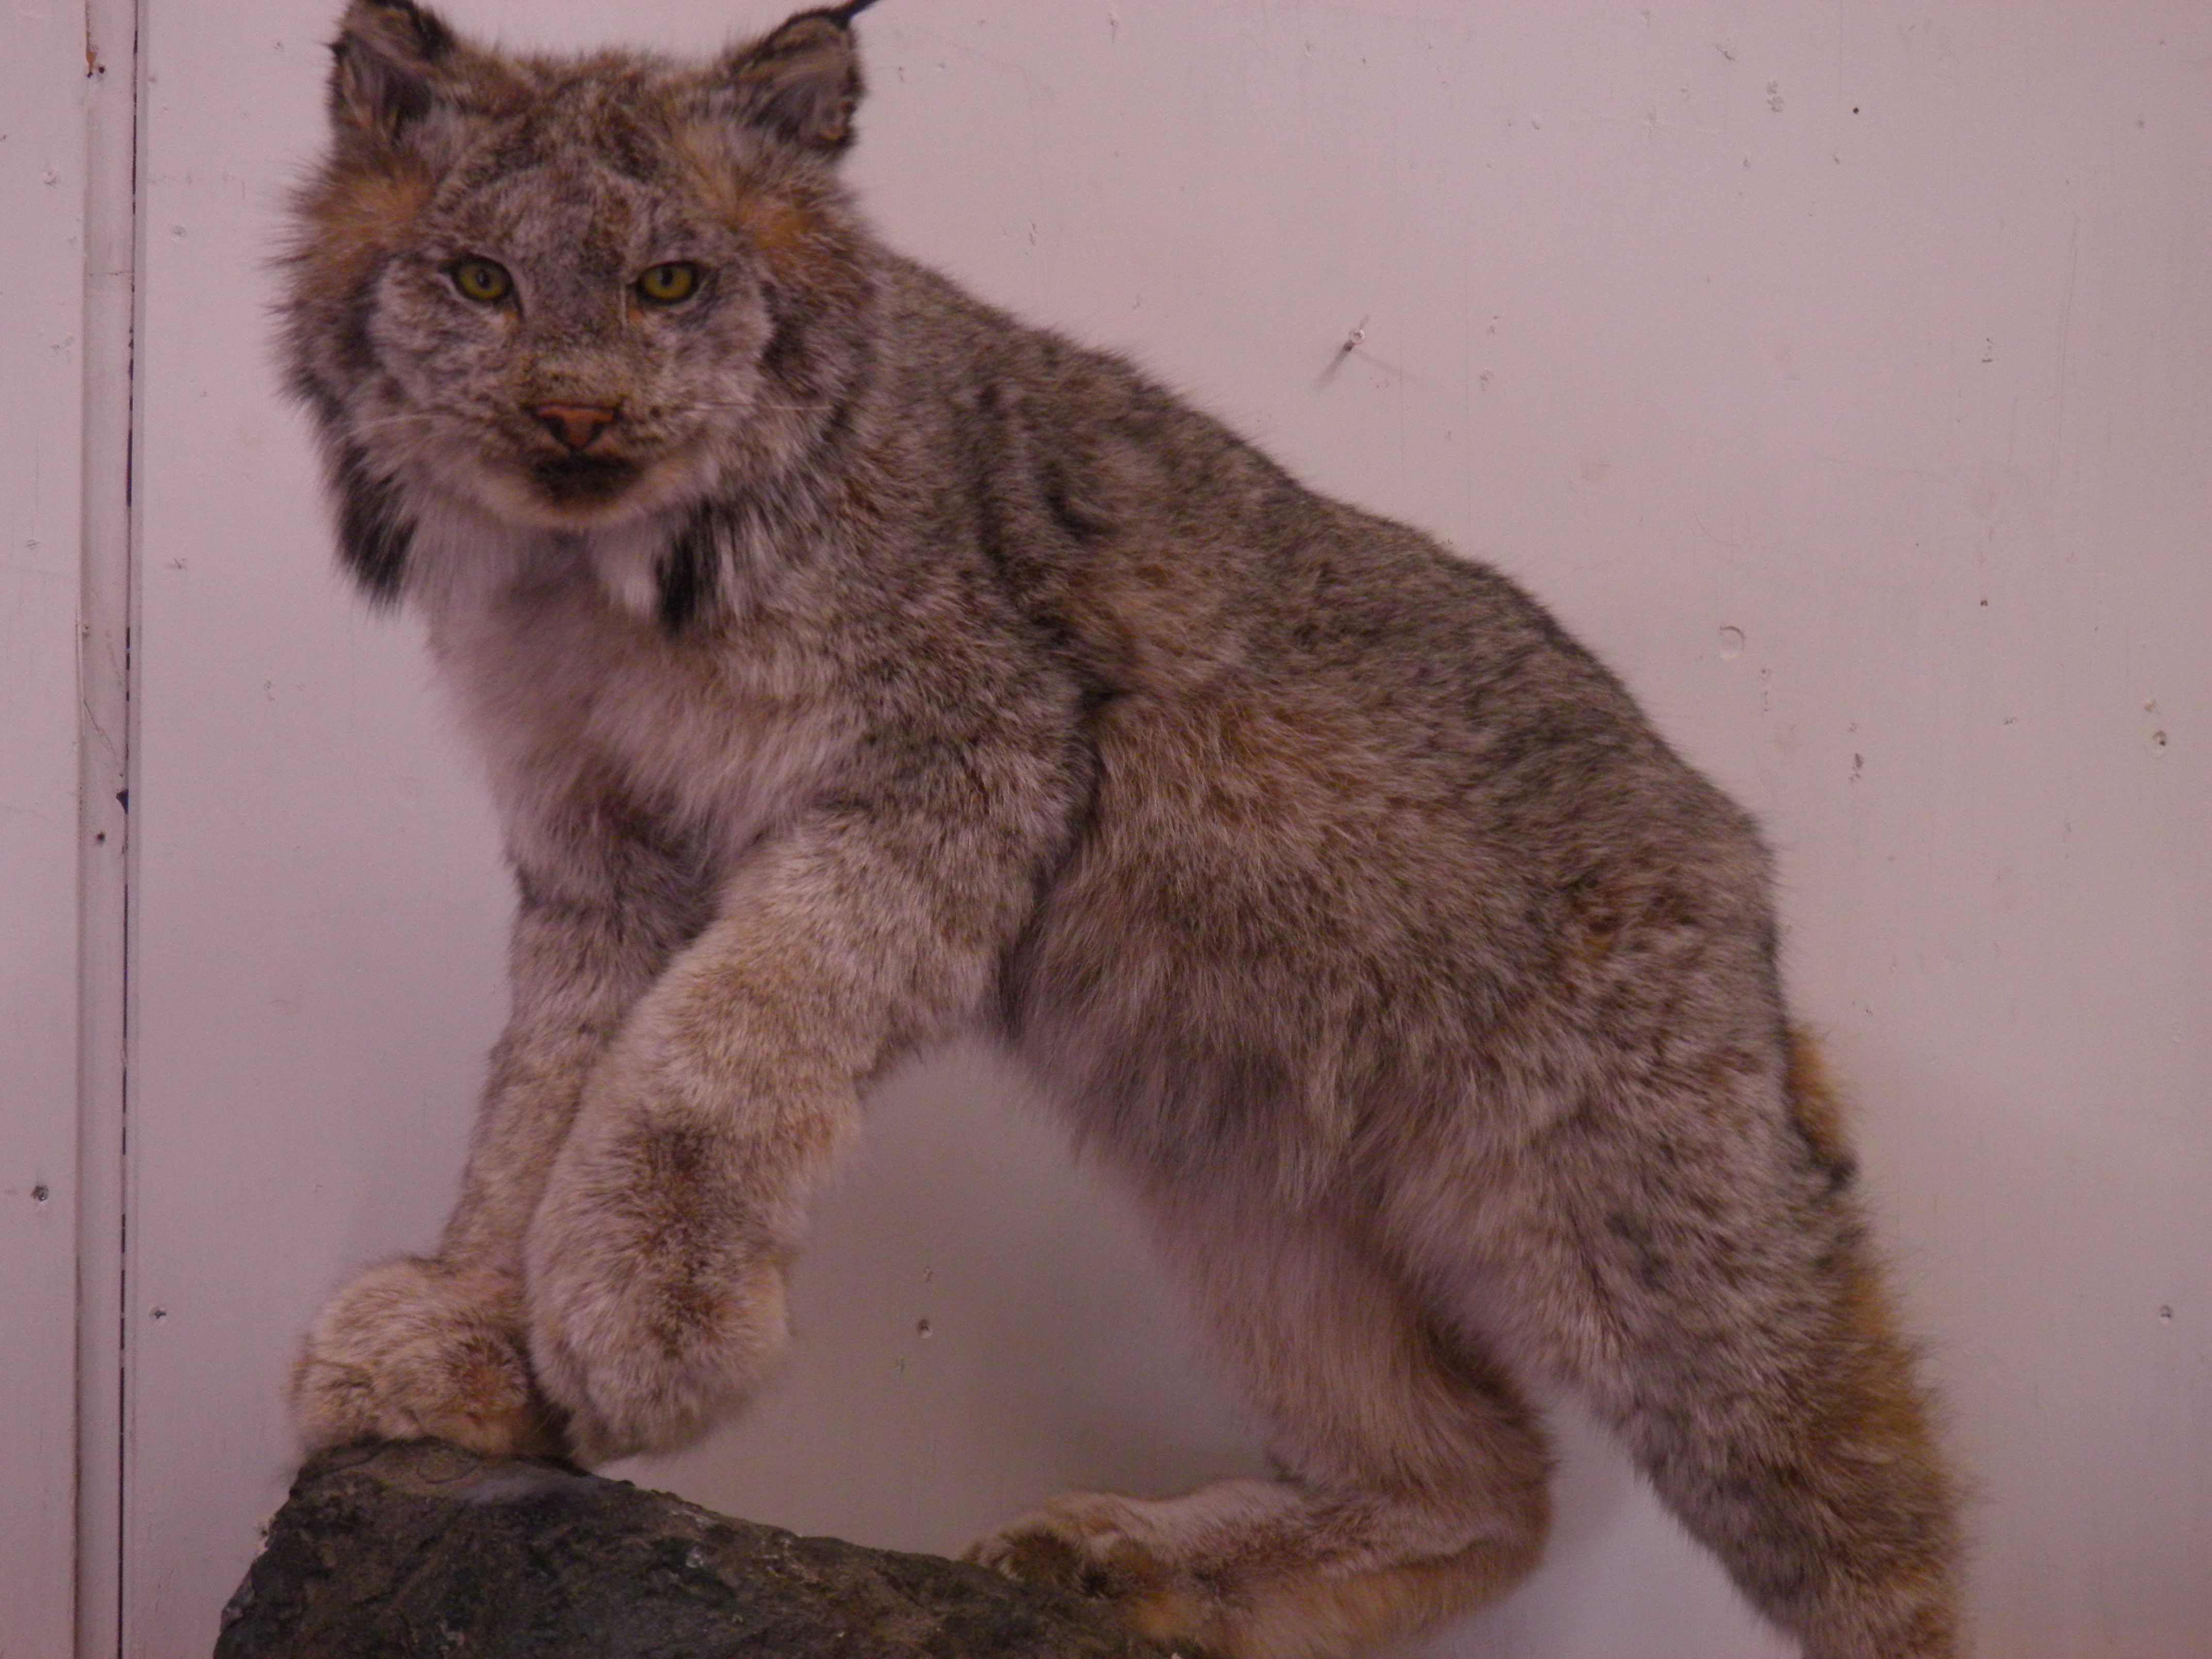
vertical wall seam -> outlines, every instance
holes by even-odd
[[[130,871],[129,799],[133,738],[131,633],[136,599],[133,493],[135,343],[137,323],[139,109],[138,0],[84,0],[86,161],[84,218],[82,525],[78,669],[80,695],[77,1442],[76,1637],[77,1659],[119,1659],[121,1648],[127,1410],[127,1051]]]

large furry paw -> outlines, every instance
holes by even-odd
[[[1048,1585],[1097,1599],[1123,1600],[1158,1586],[1170,1572],[1135,1520],[1133,1502],[1101,1494],[1070,1494],[1017,1520],[969,1547],[962,1558],[1021,1581]]]
[[[1241,1654],[1242,1601],[1236,1572],[1222,1555],[1236,1553],[1234,1538],[1266,1530],[1269,1518],[1282,1510],[1282,1489],[1273,1483],[1240,1480],[1222,1483],[1182,1498],[1154,1502],[1090,1492],[1063,1495],[969,1547],[964,1557],[1015,1578],[1113,1602],[1133,1628],[1191,1658]]]
[[[709,1219],[691,1217],[692,1237],[680,1243],[639,1224],[640,1199],[628,1193],[603,1206],[570,1193],[541,1208],[528,1247],[529,1349],[532,1370],[549,1396],[562,1408],[571,1454],[587,1466],[638,1453],[673,1451],[695,1440],[739,1407],[787,1342],[787,1322],[782,1262],[750,1253]]]
[[[520,1301],[506,1281],[459,1273],[434,1260],[402,1259],[370,1269],[349,1283],[325,1306],[307,1336],[292,1378],[291,1408],[296,1431],[308,1453],[361,1440],[440,1437],[490,1455],[550,1455],[564,1449],[558,1414],[535,1387],[523,1350]]]

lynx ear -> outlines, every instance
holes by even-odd
[[[329,89],[329,112],[334,127],[389,145],[427,115],[446,93],[460,51],[456,35],[435,14],[407,0],[352,0],[331,49],[334,59]]]
[[[732,51],[718,67],[714,88],[731,116],[803,149],[830,155],[840,154],[853,142],[852,118],[865,88],[850,24],[853,17],[874,0],[858,0],[854,3],[797,14],[763,39]]]

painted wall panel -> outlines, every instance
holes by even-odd
[[[1879,1217],[1973,1482],[1981,1650],[2007,1659],[2165,1659],[2212,1651],[2212,1261],[2207,742],[2212,410],[2212,19],[2198,6],[1685,4],[1678,7],[893,0],[864,24],[875,82],[853,173],[892,239],[1030,316],[1133,352],[1326,488],[1422,525],[1519,573],[1630,680],[1683,748],[1763,815],[1782,854],[1792,983],[1849,1083]],[[286,1473],[278,1390],[297,1331],[353,1266],[430,1241],[452,1191],[481,1054],[497,1027],[504,885],[481,792],[432,696],[411,625],[369,617],[334,577],[301,428],[272,393],[262,310],[281,190],[316,137],[325,7],[195,8],[149,0],[143,406],[144,592],[134,1069],[136,1187],[130,1652],[200,1652]],[[713,1504],[885,1543],[943,1548],[1066,1480],[1158,1488],[1252,1465],[1257,1449],[1193,1352],[1127,1213],[988,1057],[963,1050],[894,1079],[799,1279],[801,1352],[757,1410],[690,1456],[636,1471]],[[1778,1651],[1619,1462],[1569,1416],[1561,1534],[1548,1567],[1512,1599],[1424,1652],[1748,1659]],[[520,41],[713,46],[733,19],[694,0],[604,9],[456,0],[454,20]]]
[[[9,45],[0,61],[0,1656],[66,1654],[72,1640],[76,1448],[78,730],[77,664],[82,483],[81,467],[85,164],[83,9],[68,1],[26,0],[5,9]]]

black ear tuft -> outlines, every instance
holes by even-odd
[[[407,0],[352,0],[334,44],[329,103],[333,126],[389,143],[428,112],[439,96],[443,69],[455,54],[458,40],[453,31],[432,12]]]
[[[732,51],[720,66],[720,88],[734,118],[803,149],[834,156],[850,146],[853,137],[853,116],[865,89],[850,20],[875,0],[855,0],[852,4],[797,14],[762,40]]]

